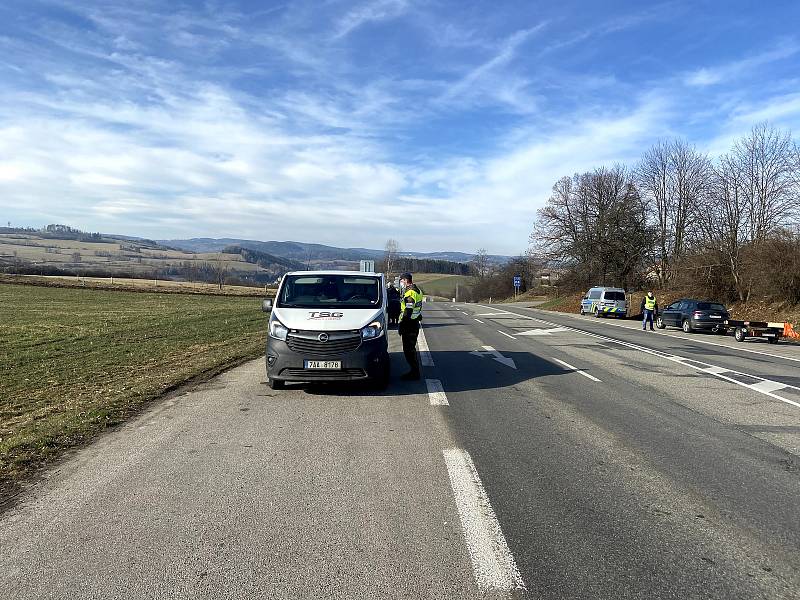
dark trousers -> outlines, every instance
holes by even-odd
[[[418,322],[412,321],[408,324],[401,322],[401,326],[403,329],[401,333],[403,349],[404,354],[412,373],[420,373],[416,346],[420,328]]]

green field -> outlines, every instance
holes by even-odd
[[[414,275],[414,281],[420,288],[424,294],[448,298],[453,297],[457,283],[461,291],[470,288],[474,285],[474,278],[469,276],[459,275],[420,273]]]
[[[0,284],[0,365],[0,484],[1,491],[68,447],[82,443],[109,426],[119,423],[149,400],[191,378],[263,353],[267,318],[260,310],[260,299],[243,297],[146,293],[40,287]]]

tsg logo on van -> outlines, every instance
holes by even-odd
[[[309,320],[335,320],[343,318],[344,313],[340,312],[318,311],[310,312]]]

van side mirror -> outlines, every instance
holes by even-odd
[[[262,305],[262,311],[267,312],[271,312],[273,307],[273,300],[270,298],[268,298],[263,300]]]

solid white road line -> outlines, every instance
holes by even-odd
[[[498,334],[499,333],[503,335],[512,339],[516,339],[515,337],[502,331],[498,330]]]
[[[570,370],[578,373],[596,382],[602,382],[598,378],[578,368],[573,366],[566,362],[556,358],[551,359],[556,361]]]
[[[423,366],[433,367],[435,365],[424,334],[424,330],[425,329],[421,328],[419,333],[418,342],[418,346],[420,357],[420,361]]]
[[[475,318],[474,320],[479,323],[484,324],[484,321],[482,321],[479,319]]]
[[[437,379],[426,379],[426,385],[431,406],[449,406],[448,400],[443,388],[441,381]]]
[[[710,341],[699,337],[689,337],[668,331],[654,331],[655,334],[718,347],[725,348],[732,351],[743,352],[762,355],[781,360],[786,360],[796,362],[800,362],[800,358],[778,355],[749,348],[737,346],[735,347],[728,345]],[[565,316],[579,320],[590,320],[595,323],[609,326],[613,326],[636,331],[639,326],[629,326],[621,323],[617,323],[604,319],[591,319],[568,313],[561,313]]]
[[[718,378],[763,394],[783,402],[800,408],[800,403],[783,397],[763,387],[759,387],[760,383],[766,382],[783,386],[779,389],[790,388],[800,391],[800,387],[784,384],[750,374],[740,372],[695,360],[682,357],[620,340],[570,327],[565,327],[570,331],[633,349],[675,362],[680,363],[698,371],[710,374]],[[512,315],[553,326],[560,326],[559,324],[509,311],[503,311]],[[760,381],[755,384],[748,384],[726,375],[726,373],[741,375]],[[485,308],[490,308],[483,305],[479,305]]]
[[[443,450],[444,457],[472,565],[477,586],[482,591],[501,591],[526,590],[525,585],[488,498],[471,457],[466,451],[453,448]]]

